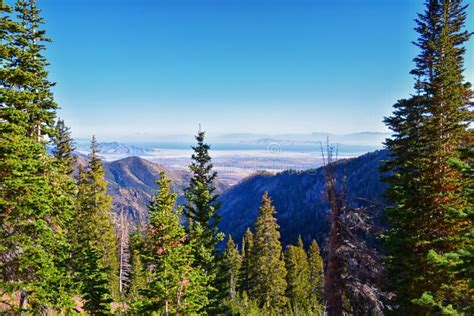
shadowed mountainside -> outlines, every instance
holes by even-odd
[[[329,228],[327,218],[329,208],[324,187],[324,167],[316,169],[299,172],[287,171],[273,175],[263,172],[253,175],[227,190],[219,199],[222,203],[220,228],[224,233],[229,234],[239,243],[247,227],[252,227],[255,220],[263,193],[267,191],[270,195],[276,208],[283,244],[295,243],[299,233],[307,245],[314,237],[321,243],[326,236]],[[349,198],[363,198],[384,205],[383,193],[387,186],[381,182],[378,170],[381,160],[388,159],[388,151],[377,151],[355,158],[336,161],[336,174],[340,180],[346,176],[346,193]]]

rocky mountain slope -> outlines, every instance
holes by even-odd
[[[190,175],[187,171],[181,170],[171,170],[139,157],[129,157],[110,162],[103,162],[105,169],[105,177],[108,183],[108,192],[112,197],[114,209],[114,213],[118,214],[121,210],[125,211],[130,221],[135,221],[139,220],[143,223],[146,218],[147,212],[147,207],[157,190],[156,180],[157,180],[161,171],[164,171],[168,177],[172,180],[172,190],[178,193],[178,203],[184,203],[184,189],[188,186]],[[227,189],[227,185],[217,180],[216,183],[217,191],[222,192]],[[78,164],[86,165],[87,157],[80,154],[77,157]]]

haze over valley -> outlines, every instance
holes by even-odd
[[[338,158],[345,158],[356,157],[368,152],[383,148],[383,140],[389,137],[389,133],[361,132],[362,133],[340,134],[323,133],[301,134],[271,135],[261,134],[231,134],[209,137],[214,168],[219,173],[219,180],[229,185],[233,185],[258,171],[266,171],[272,173],[288,170],[295,170],[299,171],[316,168],[322,165],[321,145],[325,146],[327,140],[336,145]],[[157,136],[154,140],[150,137],[143,137],[132,140],[99,142],[100,154],[105,161],[113,161],[134,156],[146,159],[170,170],[187,170],[192,152],[193,137],[180,135],[171,136]],[[76,141],[77,151],[83,154],[88,154],[90,150],[90,140],[81,138]]]

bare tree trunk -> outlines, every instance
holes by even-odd
[[[119,293],[122,293],[123,289],[123,253],[124,249],[123,240],[123,211],[122,209],[120,216],[120,236],[119,255],[120,260],[119,263]]]
[[[123,293],[125,287],[129,282],[129,276],[131,269],[130,261],[129,236],[129,226],[123,210],[122,208],[120,215],[119,230],[119,289],[119,293]]]
[[[342,227],[340,221],[343,206],[342,202],[342,198],[338,192],[337,186],[336,173],[333,164],[333,148],[329,146],[329,141],[327,147],[327,159],[325,162],[326,168],[326,172],[325,176],[327,197],[330,205],[330,228],[328,246],[328,259],[325,282],[326,312],[328,316],[338,316],[343,315],[343,298],[344,286],[342,278],[344,263],[337,252],[342,243]]]

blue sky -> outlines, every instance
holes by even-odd
[[[200,122],[210,134],[237,133],[305,133],[319,131],[338,133],[361,131],[387,131],[381,120],[391,112],[392,103],[412,92],[413,81],[409,73],[417,50],[410,42],[416,39],[413,19],[422,8],[421,1],[405,0],[111,0],[38,0],[45,18],[48,35],[54,39],[47,52],[50,63],[50,77],[56,82],[55,95],[62,108],[60,114],[72,128],[76,138],[94,134],[103,139],[119,139],[127,135],[146,134],[150,135],[187,134],[195,132]],[[466,58],[467,79],[474,82],[474,45],[470,41]],[[474,31],[474,9],[470,8],[469,30]]]

